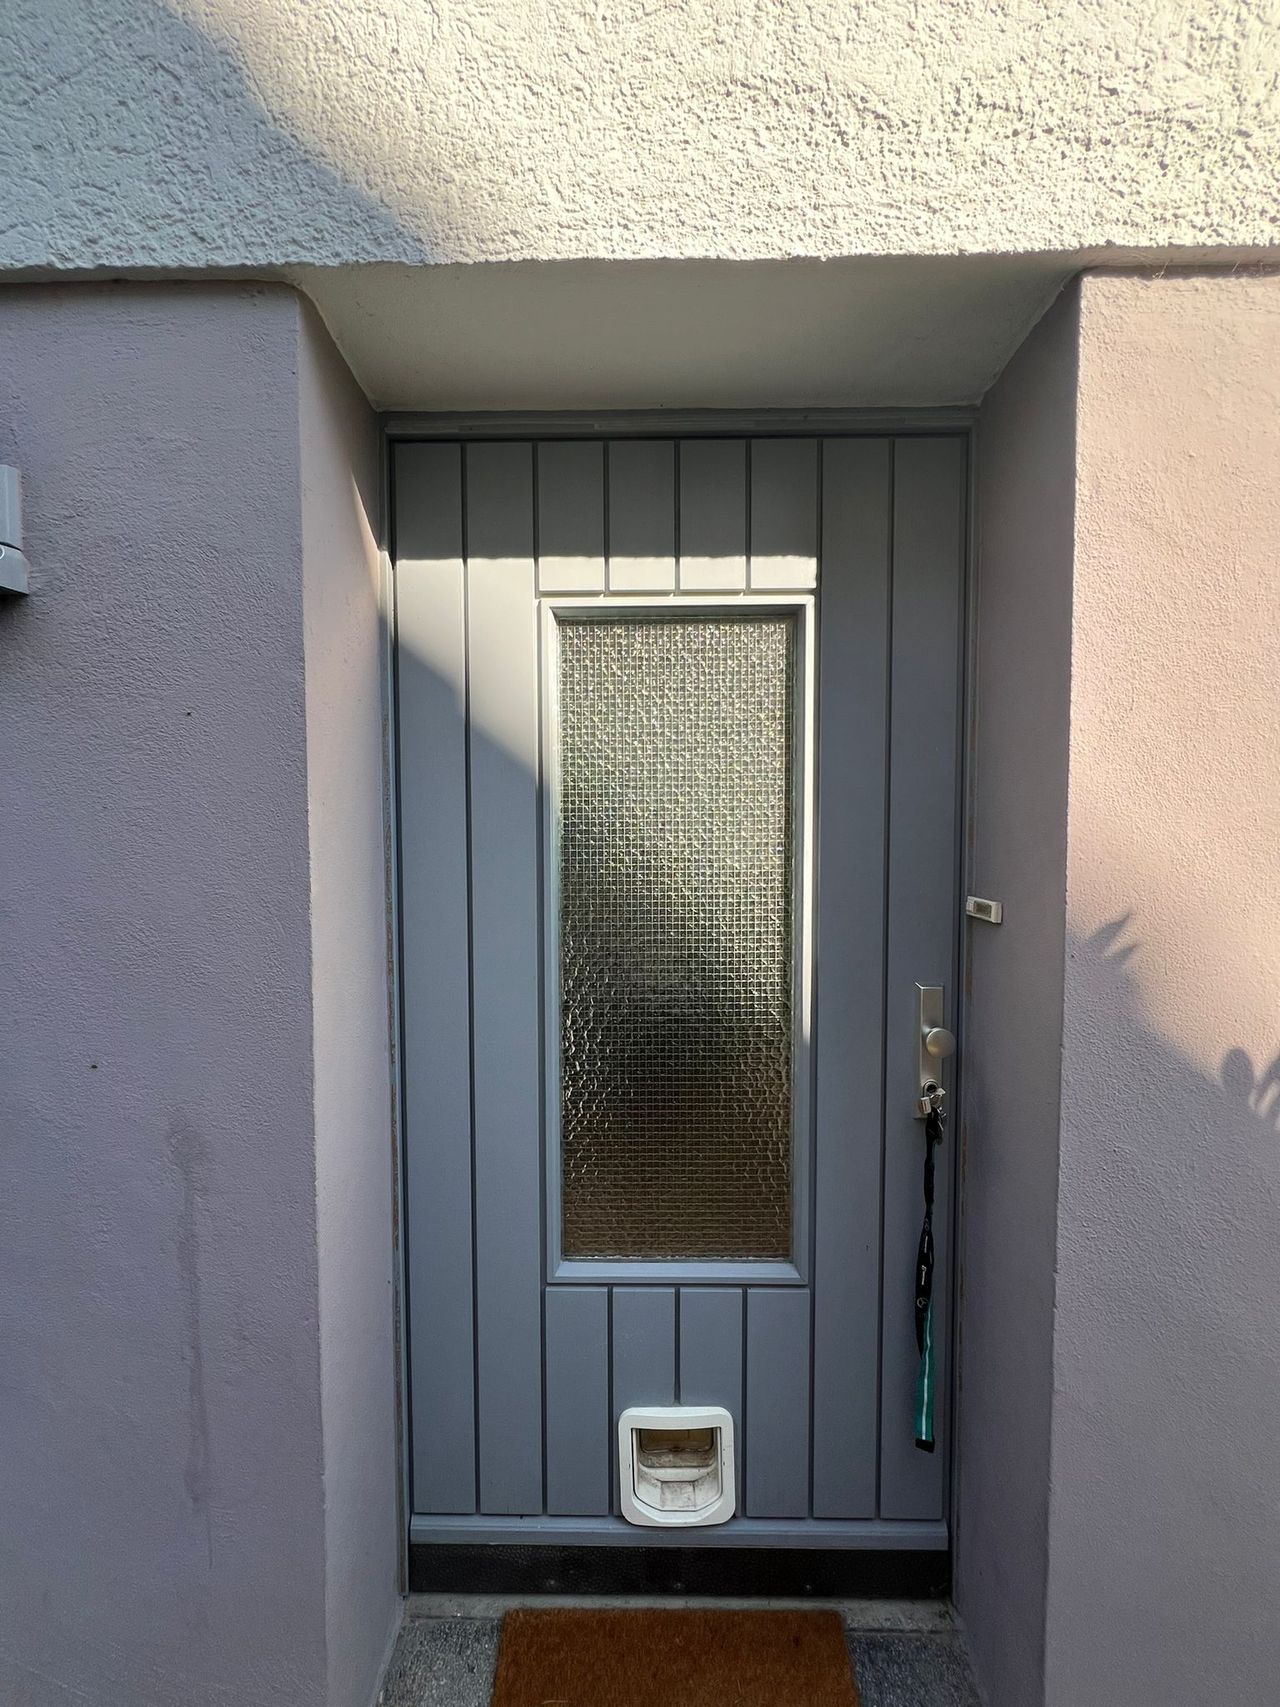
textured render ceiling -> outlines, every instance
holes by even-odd
[[[6,0],[0,30],[0,150],[7,164],[0,267],[177,268],[523,259],[967,254],[1271,245],[1278,239],[1279,0],[747,0]]]

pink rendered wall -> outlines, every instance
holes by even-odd
[[[1078,295],[1073,288],[1040,321],[983,403],[978,434],[978,464],[971,876],[977,892],[1001,899],[1007,913],[1001,927],[970,926],[970,979],[964,1035],[963,1186],[955,1557],[956,1599],[968,1626],[976,1666],[999,1707],[1031,1707],[1042,1691],[1047,1557],[1061,1033],[1066,914],[1065,871],[1077,374]]]
[[[399,1621],[394,1303],[388,921],[383,799],[383,667],[378,536],[380,506],[377,422],[317,316],[304,304],[300,322],[299,394],[311,893],[316,1182],[321,1387],[325,1472],[327,1650],[332,1703],[368,1702]]]
[[[1280,1089],[1280,275],[1092,276],[1082,281],[1067,839],[1067,927],[1045,1699],[1054,1707],[1122,1699],[1130,1707],[1275,1699],[1280,1663]]]
[[[981,412],[972,886],[1006,902],[1002,927],[973,926],[967,1027],[956,1594],[991,1707],[1270,1701],[1280,1672],[1280,1505],[1280,902],[1280,275],[1086,275],[1042,320],[986,399]]]
[[[31,597],[0,601],[0,1007],[5,1023],[0,1110],[0,1700],[32,1706],[72,1700],[119,1707],[367,1707],[396,1612],[385,911],[370,497],[377,439],[369,409],[293,293],[280,287],[38,287],[0,291],[0,458],[24,470]]]

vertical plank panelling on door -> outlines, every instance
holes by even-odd
[[[669,592],[675,590],[675,485],[676,447],[672,441],[612,441],[608,447],[608,583],[610,592]]]
[[[885,1518],[930,1519],[944,1515],[947,1453],[950,1181],[955,1124],[938,1159],[935,1234],[936,1451],[930,1455],[915,1448],[912,1411],[916,1367],[912,1277],[922,1209],[923,1130],[910,1111],[917,1092],[915,983],[946,986],[946,1024],[955,1026],[954,949],[957,934],[956,837],[960,638],[966,451],[962,438],[924,437],[895,443],[889,859],[890,863],[886,1009],[886,1068],[880,1506]]]
[[[470,1028],[468,909],[465,634],[460,448],[446,445],[401,445],[396,449],[396,580],[403,1017],[408,1285],[410,1297],[413,1506],[418,1511],[471,1514],[476,1508],[472,1266]]]
[[[829,440],[823,447],[823,537],[819,673],[821,686],[819,872],[816,979],[816,1168],[814,1268],[814,1516],[825,1518],[872,1518],[876,1511],[884,964],[885,930],[886,741],[890,571],[891,441],[884,439]]]
[[[537,466],[538,584],[540,593],[603,592],[605,588],[604,493],[604,446],[598,443],[550,441],[534,447]]]
[[[613,1453],[610,1423],[608,1354],[609,1332],[607,1288],[600,1287],[550,1287],[545,1302],[546,1364],[546,1456],[547,1512],[553,1515],[605,1516],[609,1513],[610,1467]]]
[[[813,589],[817,581],[818,517],[818,441],[806,439],[762,439],[753,442],[750,449],[750,484],[751,506],[749,584],[753,590]]]
[[[679,446],[679,589],[684,592],[743,590],[746,585],[747,522],[747,447],[743,440],[683,440]]]
[[[915,981],[947,985],[947,1023],[954,1025],[956,765],[966,445],[941,435],[911,439],[627,441],[400,446],[395,458],[406,1159],[414,1506],[423,1515],[595,1519],[616,1511],[616,1416],[629,1403],[726,1403],[739,1426],[740,1511],[821,1543],[822,1520],[935,1520],[946,1510],[951,1134],[937,1174],[937,1454],[913,1447],[912,1265],[919,1226],[923,1131],[912,1119]],[[812,1234],[798,1245],[802,1285],[743,1280],[543,1286],[544,958],[542,903],[537,595],[774,592],[809,588],[819,550],[817,821],[815,839],[812,1174],[803,1194]]]
[[[733,1416],[739,1505],[741,1510],[743,1457],[743,1324],[744,1292],[738,1288],[684,1287],[679,1293],[679,1387],[681,1404],[722,1406]]]
[[[532,448],[527,444],[477,444],[466,447],[474,1055],[476,1325],[480,1510],[492,1514],[540,1513],[543,1504],[541,1290],[540,1000],[537,783],[538,686],[534,589]]]
[[[669,1405],[676,1401],[676,1342],[675,1293],[671,1288],[645,1287],[619,1287],[612,1290],[612,1392],[611,1425],[615,1439],[618,1416],[627,1407],[640,1404]],[[617,1457],[616,1444],[611,1454],[615,1482]],[[613,1495],[613,1510],[618,1511],[616,1486]]]
[[[809,1514],[810,1461],[810,1299],[808,1289],[755,1288],[747,1291],[745,1505],[749,1517],[802,1518]]]

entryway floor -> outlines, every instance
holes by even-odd
[[[515,1605],[642,1606],[831,1607],[841,1613],[863,1707],[980,1707],[955,1615],[946,1603],[885,1601],[727,1601],[664,1597],[659,1601],[634,1598],[538,1597],[535,1601],[484,1596],[414,1595],[408,1598],[404,1624],[389,1666],[379,1707],[488,1707],[502,1614]]]

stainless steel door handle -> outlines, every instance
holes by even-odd
[[[926,1119],[931,1111],[941,1108],[945,1094],[940,1081],[941,1068],[938,1064],[955,1053],[956,1043],[954,1033],[944,1026],[944,987],[916,984],[917,1013],[917,1066],[919,1090],[914,1106],[915,1119]]]

